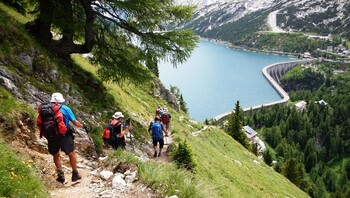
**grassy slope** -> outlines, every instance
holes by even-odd
[[[12,128],[15,124],[14,123],[20,112],[24,111],[30,114],[34,115],[34,111],[33,111],[25,104],[17,100],[9,93],[0,86],[0,135],[1,133],[0,139],[0,197],[47,197],[48,195],[41,182],[36,171],[33,167],[34,165],[32,160],[25,159],[20,157],[10,146],[5,143],[1,136],[6,136],[10,135],[8,130],[4,130]]]
[[[203,126],[200,124],[193,124],[187,116],[171,110],[170,111],[173,118],[172,129],[176,137],[187,141],[194,154],[197,165],[196,173],[193,182],[200,194],[212,197],[306,197],[308,196],[282,176],[277,173],[261,162],[261,166],[255,164],[253,160],[259,160],[222,131],[216,128],[210,128],[205,130],[196,137],[192,136],[191,133],[200,130]],[[159,103],[164,105],[166,102],[157,100],[149,94],[146,86],[125,85],[121,87],[113,84],[106,84],[107,89],[115,98],[117,103],[116,106],[122,106],[124,112],[128,112],[128,114],[141,123],[148,123],[152,118],[156,105]],[[87,70],[93,72],[94,68],[85,61],[76,55],[73,55],[74,60]],[[4,6],[0,4],[0,7],[4,8]],[[180,117],[184,118],[180,122]]]

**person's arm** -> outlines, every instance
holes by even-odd
[[[78,120],[74,120],[72,123],[77,127],[80,128],[84,128],[84,125],[80,122]]]
[[[123,131],[121,126],[121,130],[120,137],[124,136],[125,134],[129,132],[129,127],[131,126],[127,126]]]
[[[70,122],[71,121],[74,125],[75,126],[79,128],[84,128],[84,125],[76,119],[76,118],[72,110],[71,110],[67,105],[65,109],[68,114],[68,118]]]
[[[148,129],[148,132],[151,132],[152,128],[152,126],[153,122],[151,122]]]
[[[162,128],[162,129],[166,134],[167,130],[166,128],[165,125],[161,124]]]

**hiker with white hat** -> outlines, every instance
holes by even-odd
[[[83,177],[78,173],[77,164],[77,158],[75,153],[74,140],[74,129],[70,126],[70,122],[76,127],[80,128],[84,128],[84,126],[81,122],[77,120],[71,108],[64,104],[65,100],[62,94],[57,92],[52,94],[50,102],[45,102],[40,105],[38,109],[39,113],[37,117],[37,125],[40,132],[40,137],[45,137],[48,141],[48,151],[53,157],[57,172],[57,177],[56,181],[64,184],[66,182],[64,174],[60,155],[60,151],[63,151],[69,157],[70,163],[72,170],[72,182],[78,181]]]
[[[105,143],[111,146],[115,149],[121,148],[124,149],[126,145],[126,140],[125,136],[132,128],[132,126],[128,125],[124,127],[122,125],[122,120],[125,116],[120,112],[115,112],[110,123],[106,126],[103,132],[103,139]]]

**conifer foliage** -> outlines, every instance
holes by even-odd
[[[242,129],[243,126],[242,125],[243,115],[242,110],[239,104],[239,101],[237,101],[234,112],[232,112],[229,118],[228,125],[226,131],[226,132],[236,140],[242,145],[246,148],[250,147],[246,136],[243,130]]]
[[[179,141],[177,148],[176,147],[172,153],[172,158],[176,163],[178,166],[179,167],[184,168],[188,170],[194,171],[196,164],[193,158],[193,155],[191,150],[187,143],[182,141]]]
[[[37,11],[35,20],[26,24],[27,28],[35,35],[38,41],[55,53],[61,56],[66,57],[74,53],[92,53],[95,65],[100,65],[98,73],[104,80],[109,81],[119,82],[125,79],[137,80],[138,82],[147,80],[151,77],[150,72],[157,73],[158,69],[157,63],[161,60],[169,61],[175,66],[189,58],[190,54],[196,45],[198,38],[188,29],[183,29],[177,28],[192,17],[194,7],[190,6],[174,5],[172,0],[165,0],[161,1],[153,0],[126,0],[122,1],[116,0],[99,1],[85,0],[76,1],[66,0],[25,0],[33,2],[36,6],[35,11]],[[57,34],[55,39],[53,33]]]

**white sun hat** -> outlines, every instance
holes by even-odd
[[[61,103],[65,102],[65,99],[64,99],[62,94],[60,93],[53,93],[51,97],[50,103],[51,102],[56,102]]]
[[[112,117],[116,119],[120,118],[121,116],[123,119],[124,115],[120,112],[115,112],[115,113]]]

